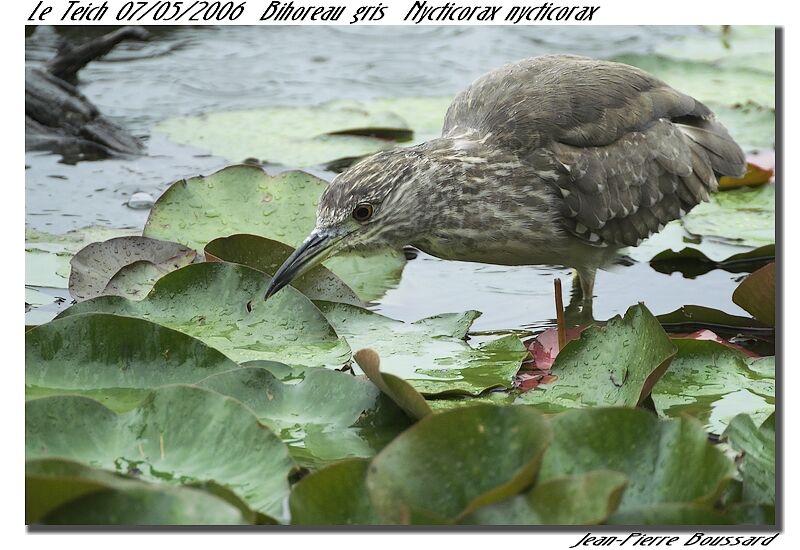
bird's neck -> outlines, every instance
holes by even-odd
[[[549,218],[551,191],[536,182],[540,180],[531,165],[521,161],[513,152],[493,147],[490,140],[466,135],[434,139],[418,147],[419,158],[416,166],[419,171],[412,179],[406,197],[418,206],[418,237],[413,244],[444,258],[444,250],[453,250],[460,255],[472,246],[475,240],[485,237],[497,242],[518,228],[520,232],[532,226],[551,226]],[[551,235],[549,231],[541,231],[548,239]]]
[[[440,223],[442,215],[460,216],[464,209],[477,201],[492,202],[497,196],[490,192],[512,176],[519,177],[530,169],[511,152],[492,147],[487,139],[472,134],[458,135],[460,136],[437,138],[418,146],[419,159],[416,164],[418,172],[413,180],[415,187],[413,191],[436,200],[436,204],[445,210],[436,213]]]

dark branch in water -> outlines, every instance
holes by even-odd
[[[46,69],[54,76],[73,84],[77,84],[77,73],[90,62],[106,55],[119,43],[126,40],[137,40],[141,41],[148,40],[150,35],[148,31],[142,27],[134,26],[126,26],[77,46],[70,45],[66,41],[62,43],[57,55],[46,64]]]
[[[103,116],[91,101],[76,88],[77,73],[91,61],[105,55],[123,40],[133,39],[146,40],[149,34],[142,27],[124,27],[75,47],[63,45],[57,55],[45,65],[44,69],[26,67],[25,91],[26,99],[26,150],[47,150],[61,154],[67,162],[121,155],[140,154],[144,151],[141,142],[126,130]]]

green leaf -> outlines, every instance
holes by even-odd
[[[211,525],[241,524],[245,522],[241,510],[222,499],[195,488],[158,486],[108,471],[89,467],[81,463],[60,459],[39,459],[26,462],[26,524],[74,525]]]
[[[380,371],[380,358],[376,351],[369,348],[364,348],[354,353],[354,359],[370,381],[404,411],[411,418],[419,420],[432,413],[431,409],[425,398],[403,379],[389,374],[385,374]]]
[[[732,66],[714,66],[701,62],[670,58],[661,56],[627,55],[617,58],[617,60],[640,67],[668,83],[673,87],[709,105],[713,109],[714,105],[733,106],[750,102],[766,107],[775,108],[774,72],[768,64],[768,71]],[[713,73],[708,71],[713,68]]]
[[[144,298],[154,285],[157,280],[173,270],[154,264],[150,261],[140,260],[124,266],[111,277],[103,290],[102,295],[123,296],[134,300]]]
[[[705,424],[707,429],[714,433],[721,434],[734,416],[743,412],[764,419],[774,411],[775,397],[774,358],[764,358],[759,363],[760,372],[751,367],[752,360],[740,352],[713,341],[684,339],[677,338],[673,340],[678,351],[669,368],[653,389],[652,395],[657,411],[661,414],[674,417],[690,414]],[[771,361],[772,373],[765,369],[766,361]]]
[[[739,468],[743,482],[742,501],[750,503],[774,505],[776,488],[775,469],[775,418],[774,413],[757,428],[752,418],[745,414],[737,415],[730,423],[724,435],[732,447],[743,454],[739,462]]]
[[[710,201],[699,204],[682,220],[684,226],[689,233],[706,237],[713,237],[733,244],[756,247],[775,243],[775,184],[768,184],[753,188],[740,188],[713,194]]]
[[[457,408],[467,407],[479,404],[508,405],[514,404],[516,396],[513,392],[495,391],[482,394],[476,397],[459,395],[440,397],[433,399],[427,400],[428,406],[435,412]]]
[[[26,287],[25,290],[25,302],[26,306],[39,306],[52,304],[55,300],[54,297],[35,289]]]
[[[369,382],[346,373],[314,368],[299,372],[300,381],[282,382],[272,373],[260,367],[245,367],[240,369],[213,375],[197,385],[237,399],[251,409],[261,421],[275,431],[289,447],[294,458],[302,465],[315,468],[329,462],[349,457],[371,457],[411,423],[391,401],[386,398]]]
[[[733,301],[738,305],[750,313],[758,320],[771,326],[775,326],[775,286],[776,282],[775,263],[773,262],[751,274],[742,281],[733,293]]]
[[[607,523],[611,525],[677,525],[681,526],[692,525],[730,525],[736,523],[729,517],[714,509],[710,505],[691,503],[660,503],[633,508],[629,508],[614,514],[609,518]]]
[[[541,384],[536,388],[521,395],[516,402],[534,405],[550,413],[571,408],[590,406],[623,406],[634,407],[646,397],[658,378],[663,374],[675,352],[675,348],[659,323],[643,305],[639,304],[628,309],[624,317],[615,317],[604,327],[590,327],[583,331],[579,339],[571,341],[560,351],[549,372],[559,378],[550,384]]]
[[[56,320],[26,332],[25,369],[26,397],[33,398],[49,395],[74,394],[89,397],[118,412],[128,410],[138,405],[153,388],[169,384],[197,382],[212,374],[239,368],[237,364],[218,351],[185,334],[146,320],[103,313],[89,313]]]
[[[325,181],[303,172],[293,171],[269,177],[261,168],[248,165],[238,165],[225,168],[213,174],[181,180],[172,184],[156,202],[151,211],[143,235],[148,237],[179,242],[200,251],[205,245],[216,238],[245,233],[253,234],[281,242],[294,247],[300,244],[313,228],[316,220],[316,209],[320,196],[327,185]],[[376,299],[398,281],[406,260],[400,251],[387,251],[367,256],[350,255],[331,258],[324,263],[364,300]]]
[[[716,332],[720,333],[725,331],[732,332],[734,336],[740,333],[747,333],[763,335],[774,335],[774,329],[756,320],[746,317],[733,315],[708,307],[693,305],[687,305],[667,314],[663,314],[656,317],[663,326],[674,332],[680,331],[684,332],[707,328],[712,328]]]
[[[52,288],[59,288],[66,289],[68,285],[70,254],[60,245],[26,243],[25,254],[25,285]]]
[[[295,466],[284,443],[270,430],[261,424],[249,409],[234,399],[191,386],[169,386],[153,391],[137,409],[118,414],[95,401],[80,396],[54,396],[26,402],[26,459],[59,457],[128,475],[134,475],[146,481],[177,485],[215,481],[229,489],[255,510],[278,518],[282,518],[282,501],[289,493],[288,476]]]
[[[551,437],[549,424],[542,415],[529,407],[477,405],[428,416],[400,435],[373,459],[366,482],[372,503],[386,522],[394,524],[436,524],[453,522],[477,509],[517,494],[533,482],[543,453]]]
[[[207,260],[212,261],[219,260],[246,265],[272,276],[294,250],[292,247],[276,241],[255,235],[239,234],[228,237],[216,239],[207,244],[204,251]],[[365,305],[343,281],[324,266],[319,265],[292,281],[291,285],[312,300],[325,300],[361,306]]]
[[[304,366],[340,366],[349,359],[349,347],[338,336],[319,311],[307,298],[293,288],[283,291],[268,301],[262,299],[269,280],[265,274],[242,265],[214,262],[193,264],[172,272],[160,279],[143,301],[133,301],[120,297],[105,296],[79,303],[62,312],[60,317],[89,312],[103,312],[144,318],[190,335],[219,350],[235,361],[240,362],[258,359],[269,360]]]
[[[346,101],[335,101],[315,107],[272,107],[252,110],[230,111],[169,119],[155,126],[155,132],[164,133],[177,142],[200,147],[234,162],[240,162],[247,158],[256,158],[267,162],[299,167],[304,167],[326,163],[343,158],[356,158],[396,146],[396,142],[369,136],[376,135],[395,138],[408,139],[408,132],[396,131],[411,128],[418,141],[438,136],[451,98],[411,98],[381,99],[364,102]]]
[[[124,491],[110,490],[87,495],[51,513],[44,519],[44,523],[52,525],[183,525],[189,526],[206,525],[241,525],[246,524],[240,511],[223,500],[202,491],[188,488],[141,487]]]
[[[296,525],[377,525],[382,523],[380,517],[376,514],[369,497],[365,484],[369,461],[364,459],[349,459],[331,465],[310,474],[293,486],[289,502],[291,514],[291,524]]]
[[[26,524],[40,523],[46,514],[82,496],[113,487],[139,486],[142,482],[106,471],[92,468],[77,462],[60,459],[40,459],[26,461],[25,470],[25,508]]]
[[[339,108],[352,109],[362,108],[370,112],[389,112],[401,117],[414,132],[414,144],[440,137],[445,115],[452,101],[452,97],[439,96],[441,97],[390,97],[373,99],[360,102],[349,100],[341,100],[330,102],[331,105]]]
[[[775,231],[774,218],[775,184],[768,184],[753,188],[743,188],[721,191],[712,195],[710,201],[699,204],[680,220],[669,223],[664,229],[648,238],[640,246],[623,249],[623,253],[637,261],[652,261],[657,269],[664,270],[664,264],[684,260],[716,263],[723,267],[746,261],[754,256],[758,258],[774,255]]]
[[[730,132],[733,138],[745,148],[758,148],[773,147],[775,140],[775,112],[774,37],[765,37],[758,41],[769,50],[771,57],[759,54],[761,61],[758,70],[733,63],[725,63],[679,59],[658,55],[635,54],[619,56],[615,60],[630,64],[646,70],[675,88],[707,104]]]
[[[57,245],[63,251],[73,255],[90,243],[105,241],[116,237],[135,236],[139,234],[139,230],[131,227],[123,228],[114,228],[106,226],[92,225],[69,231],[63,234],[53,234],[37,230],[27,226],[25,230],[25,237],[26,243],[31,243],[37,247],[44,246],[49,247]]]
[[[737,503],[726,509],[726,516],[731,519],[732,523],[743,525],[776,525],[775,510],[774,505],[743,503]]]
[[[570,409],[551,418],[554,437],[544,456],[538,482],[558,477],[605,469],[624,473],[629,479],[619,510],[630,510],[653,504],[679,502],[713,503],[734,474],[734,464],[720,450],[709,443],[705,432],[697,421],[688,417],[678,419],[660,420],[650,413],[640,409],[616,408]]]
[[[704,27],[699,34],[687,34],[678,39],[664,41],[656,46],[656,53],[678,59],[689,60],[709,63],[720,66],[733,67],[774,74],[775,62],[775,26],[738,26],[715,26]]]
[[[40,325],[52,320],[61,308],[59,303],[55,303],[54,297],[45,303],[35,304],[29,301],[29,291],[38,292],[34,289],[28,289],[27,286],[35,286],[63,290],[59,297],[66,298],[70,272],[70,258],[79,250],[93,241],[134,234],[136,230],[126,229],[117,229],[99,226],[86,227],[60,235],[51,234],[26,226],[25,232],[26,304],[26,325]],[[39,296],[39,301],[45,300],[43,296]]]
[[[526,494],[517,496],[505,501],[479,509],[461,522],[476,525],[594,525],[603,523],[618,506],[627,482],[626,476],[618,472],[598,470],[582,474],[551,479],[538,484]]]
[[[25,324],[26,328],[40,325],[51,321],[64,306],[68,294],[65,289],[52,289],[30,288],[25,286]]]
[[[70,294],[79,301],[106,294],[107,285],[112,278],[121,269],[135,262],[145,261],[159,268],[165,273],[191,263],[195,257],[195,251],[177,243],[142,237],[135,236],[114,238],[101,242],[91,243],[76,253],[70,261],[71,269],[69,284]]]
[[[516,336],[510,335],[491,342],[477,349],[471,347],[463,341],[469,326],[480,313],[473,311],[455,314],[444,314],[409,323],[394,320],[370,311],[346,304],[326,302],[315,302],[339,335],[345,337],[352,349],[372,348],[380,355],[382,372],[401,377],[422,394],[431,395],[446,392],[476,395],[489,388],[500,387],[512,388],[513,378],[528,352]]]

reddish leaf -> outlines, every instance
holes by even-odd
[[[719,181],[720,188],[725,189],[729,189],[747,186],[758,186],[769,182],[774,181],[775,155],[774,150],[764,150],[747,157],[747,165],[745,174],[740,178],[724,176]]]
[[[548,373],[559,351],[557,326],[547,329],[535,337],[523,343],[530,353],[531,358],[523,362],[520,370],[515,378],[515,386],[523,391],[532,390],[542,383],[551,383],[558,378]],[[566,338],[567,342],[577,339],[586,326],[580,326],[566,329]]]
[[[521,371],[516,375],[514,383],[516,387],[524,392],[534,389],[540,384],[545,375],[544,373],[531,371]]]
[[[559,351],[558,340],[558,329],[554,327],[547,329],[525,344],[533,359],[531,367],[543,371],[549,371]],[[586,327],[585,325],[566,329],[566,338],[567,342],[577,339]]]
[[[677,339],[709,340],[719,343],[744,354],[750,357],[759,357],[759,355],[743,347],[733,343],[721,337],[709,329],[702,329],[695,332],[686,334],[672,334],[670,338]]]

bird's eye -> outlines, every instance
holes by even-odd
[[[374,210],[372,204],[368,203],[359,203],[355,208],[353,212],[353,217],[356,221],[363,222],[368,221],[372,217]]]

